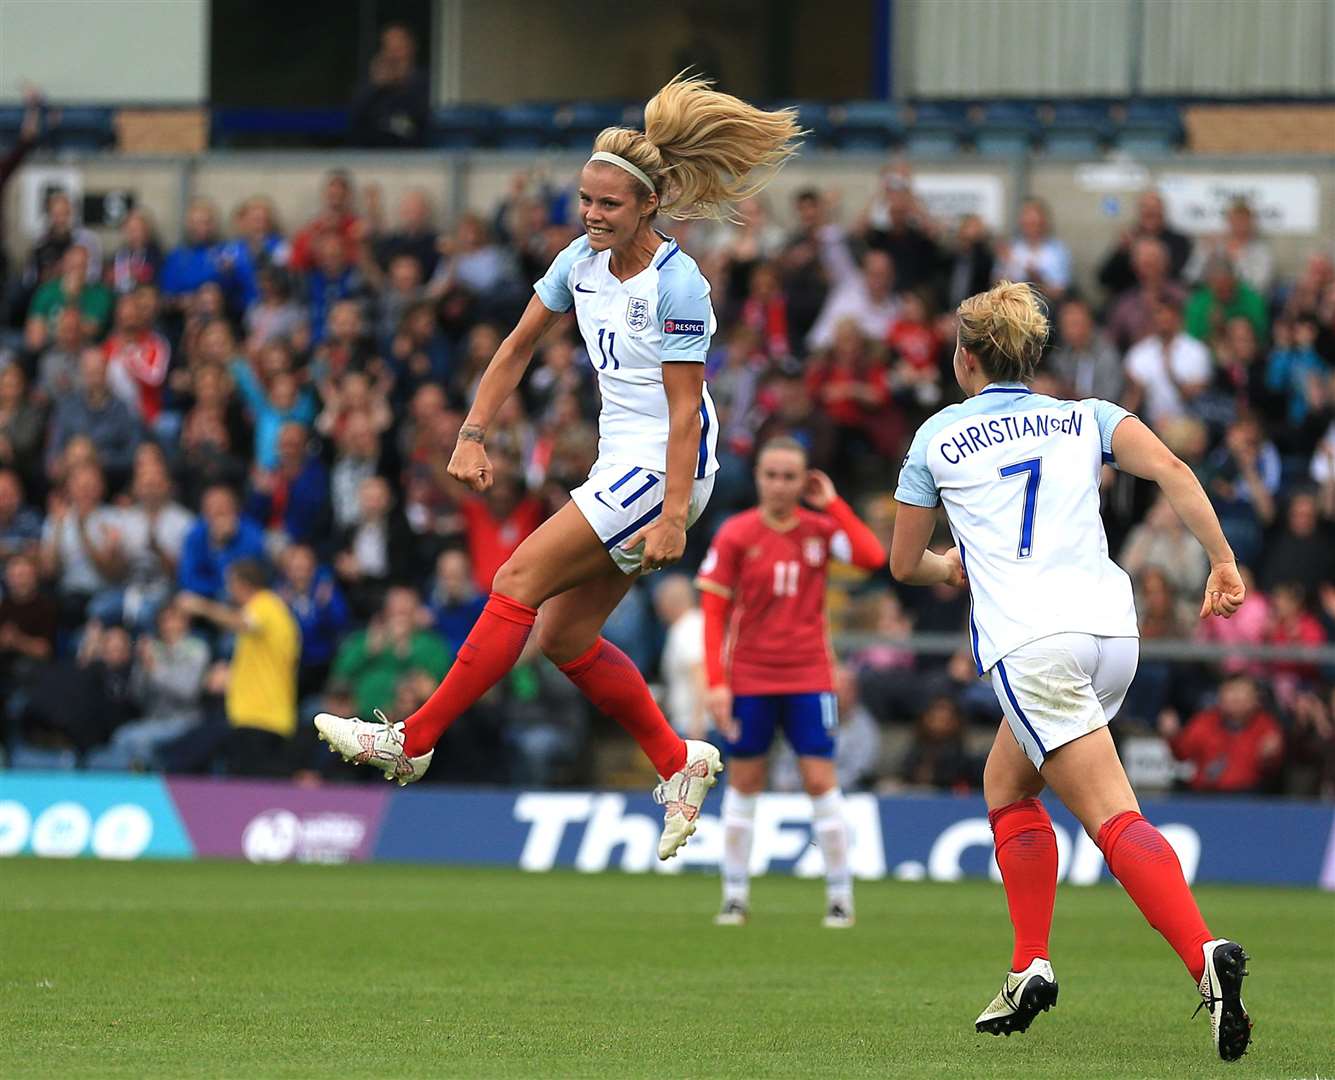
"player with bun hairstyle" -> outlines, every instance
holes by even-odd
[[[448,471],[475,491],[486,491],[494,479],[483,438],[498,409],[518,385],[543,334],[571,309],[597,374],[602,399],[598,461],[571,501],[530,535],[496,574],[489,600],[445,679],[422,708],[399,724],[319,714],[315,725],[334,750],[403,784],[420,779],[444,730],[514,666],[542,610],[537,632],[542,650],[592,702],[631,732],[663,780],[654,794],[666,808],[659,858],[671,857],[694,831],[701,804],[722,766],[717,749],[702,741],[683,741],[669,725],[633,663],[599,632],[639,573],[658,570],[682,557],[687,531],[708,502],[717,469],[718,416],[704,383],[704,363],[715,324],[707,283],[693,260],[655,226],[657,217],[725,217],[730,203],[755,193],[793,152],[800,132],[791,111],[766,112],[712,88],[705,80],[678,76],[646,104],[644,132],[614,127],[600,133],[579,181],[579,216],[585,232],[561,252],[539,282],[525,312],[488,365],[457,442]]]
[[[1138,661],[1138,632],[1130,578],[1110,559],[1099,510],[1099,478],[1104,462],[1156,483],[1211,559],[1200,616],[1230,618],[1244,601],[1245,588],[1212,506],[1193,473],[1136,416],[1103,400],[1065,401],[1034,393],[1028,386],[1047,340],[1049,322],[1032,287],[1005,281],[959,305],[955,376],[969,398],[938,413],[920,428],[905,459],[896,493],[898,507],[890,560],[892,574],[905,584],[967,584],[971,594],[970,636],[978,675],[988,674],[1005,716],[985,766],[984,791],[1015,937],[1011,967],[1000,993],[976,1021],[977,1031],[1000,1034],[1026,1030],[1038,1013],[1057,1004],[1057,984],[1047,949],[1057,881],[1057,850],[1050,818],[1037,796],[1048,786],[1077,817],[1134,903],[1179,955],[1197,982],[1219,1057],[1234,1061],[1248,1048],[1251,1024],[1240,994],[1247,956],[1238,943],[1211,934],[1193,898],[1173,848],[1142,815],[1107,728],[1125,698]],[[926,550],[943,503],[956,545],[943,555]]]
[[[760,505],[731,517],[718,528],[697,579],[705,625],[705,659],[709,711],[730,752],[729,783],[723,797],[723,906],[715,920],[719,925],[742,925],[749,919],[749,866],[757,796],[765,787],[767,758],[776,729],[781,729],[797,756],[804,787],[812,801],[813,827],[825,861],[827,887],[824,925],[833,929],[853,926],[854,913],[847,823],[833,759],[837,709],[824,608],[828,567],[832,558],[872,571],[887,560],[882,544],[840,497],[827,474],[808,467],[806,450],[796,439],[781,437],[768,441],[757,454],[755,476]]]

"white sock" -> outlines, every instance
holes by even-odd
[[[852,882],[848,859],[849,835],[844,809],[842,792],[836,787],[812,799],[814,829],[826,864],[827,902],[852,908]]]
[[[724,829],[723,894],[724,904],[735,901],[745,904],[749,903],[749,863],[751,854],[757,796],[753,795],[742,795],[729,786],[723,793],[721,815]]]

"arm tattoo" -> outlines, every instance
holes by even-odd
[[[480,425],[470,424],[465,424],[459,431],[458,439],[461,441],[471,441],[481,443],[484,441],[484,430]]]

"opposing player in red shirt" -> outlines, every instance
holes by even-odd
[[[833,759],[833,733],[838,721],[824,609],[828,563],[831,557],[870,570],[886,562],[885,550],[872,532],[839,497],[827,474],[808,468],[806,452],[798,441],[783,436],[767,443],[758,455],[755,475],[760,505],[728,519],[718,530],[697,578],[705,620],[705,655],[709,711],[732,756],[722,812],[725,833],[723,906],[715,921],[721,925],[742,925],[749,916],[749,866],[756,798],[765,785],[767,757],[776,728],[781,728],[797,756],[805,789],[812,799],[814,828],[825,860],[827,880],[826,927],[851,927],[854,917],[846,822]]]

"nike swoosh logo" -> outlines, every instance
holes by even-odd
[[[597,491],[594,495],[595,499],[610,510],[616,511],[617,508],[606,502],[601,491]]]
[[[575,292],[590,293],[596,293],[597,290],[591,289],[582,288],[580,283],[576,283],[575,288]]]

